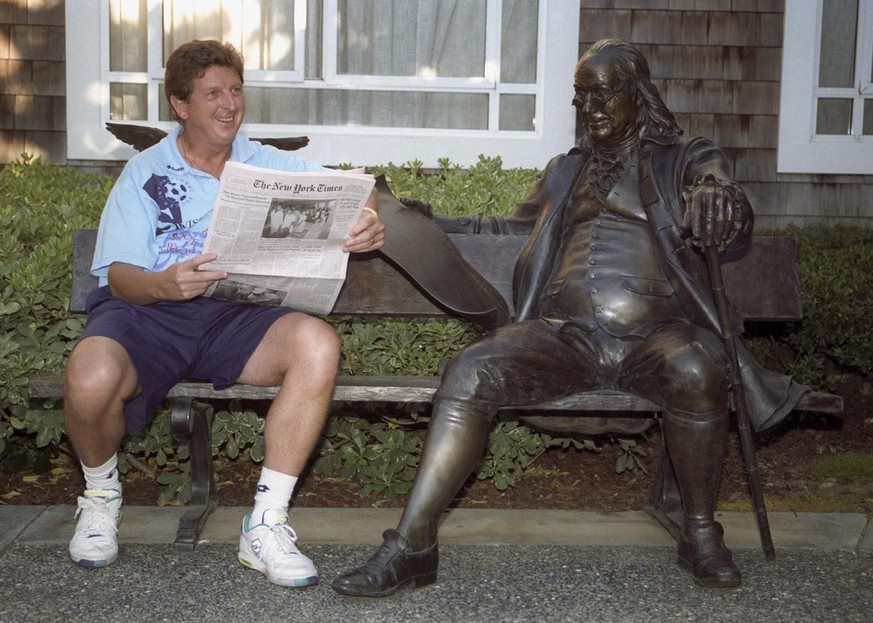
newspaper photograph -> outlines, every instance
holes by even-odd
[[[231,301],[277,306],[290,306],[313,314],[326,315],[331,311],[345,279],[348,257],[342,250],[343,241],[350,227],[358,218],[375,184],[373,176],[358,172],[294,173],[260,168],[228,161],[221,177],[219,191],[204,249],[217,254],[218,260],[202,266],[206,270],[223,270],[229,273],[228,279],[213,285],[204,295]]]

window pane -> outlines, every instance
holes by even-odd
[[[143,84],[110,83],[110,120],[147,120],[147,85]]]
[[[109,5],[110,13],[109,43],[110,49],[109,65],[111,71],[147,72],[147,9],[145,0],[112,0]]]
[[[501,44],[501,82],[532,84],[536,82],[538,16],[538,2],[531,0],[504,0],[503,9]]]
[[[500,117],[499,130],[530,131],[535,130],[536,97],[532,95],[502,95],[500,99]]]
[[[821,56],[819,70],[819,86],[839,88],[854,86],[856,28],[857,24],[858,0],[825,0],[823,4],[821,43]]]
[[[354,74],[378,76],[431,77],[481,77],[485,75],[485,39],[486,3],[479,0],[341,0],[337,4],[337,73],[342,74]]]
[[[827,135],[846,135],[851,134],[852,108],[853,104],[852,100],[846,99],[834,99],[820,98],[818,102],[816,129],[816,134]]]
[[[862,134],[866,135],[873,135],[873,100],[868,99],[864,101]]]
[[[488,96],[483,94],[369,91],[353,91],[309,89],[246,87],[246,121],[252,123],[327,125],[381,127],[464,129],[487,129],[488,117]]]
[[[293,2],[289,0],[222,0],[218,2],[206,2],[190,0],[165,0],[164,5],[164,61],[176,47],[193,39],[214,39],[232,44],[245,56],[245,69],[262,70],[294,70],[294,19]]]

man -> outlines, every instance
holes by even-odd
[[[224,302],[199,296],[226,272],[198,269],[217,257],[202,251],[224,164],[230,160],[290,171],[323,171],[321,166],[237,135],[245,113],[242,58],[232,46],[213,41],[194,41],[180,46],[167,60],[164,90],[179,125],[161,142],[130,160],[111,192],[101,218],[92,270],[102,285],[88,296],[88,323],[69,359],[65,377],[65,427],[82,464],[87,488],[78,502],[77,525],[68,550],[76,564],[95,568],[113,563],[118,553],[116,530],[123,500],[115,456],[126,430],[142,429],[167,392],[181,378],[209,380],[219,389],[238,383],[281,386],[265,420],[266,454],[251,513],[243,518],[239,552],[240,562],[265,574],[270,582],[287,586],[303,586],[317,583],[318,574],[312,562],[297,549],[287,510],[296,481],[320,435],[332,395],[341,347],[335,331],[321,320],[287,308],[263,307]],[[383,246],[384,232],[373,195],[357,223],[351,227],[343,247],[346,252],[372,251]]]
[[[485,335],[448,363],[435,398],[431,423],[412,491],[397,529],[385,531],[383,545],[365,565],[336,577],[332,585],[340,594],[386,596],[406,585],[420,586],[436,580],[438,561],[437,528],[439,517],[477,464],[498,407],[534,404],[580,391],[606,388],[634,392],[662,406],[665,441],[682,500],[681,537],[678,544],[678,563],[704,587],[736,587],[742,582],[714,512],[728,426],[728,361],[720,337],[702,247],[741,251],[749,242],[754,217],[743,191],[729,179],[727,163],[712,144],[702,139],[680,140],[681,131],[651,82],[647,62],[633,46],[613,39],[594,43],[576,65],[574,98],[584,135],[577,148],[550,161],[537,185],[507,219],[437,218],[447,231],[531,233],[514,269],[515,322]],[[751,414],[757,426],[770,425],[784,416],[802,393],[790,380],[760,369],[743,349],[744,378],[749,389]]]

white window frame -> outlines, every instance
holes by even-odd
[[[779,135],[777,173],[845,174],[873,174],[873,136],[860,134],[860,106],[854,106],[855,122],[853,136],[816,135],[817,97],[827,96],[828,90],[817,88],[818,78],[822,0],[785,0]],[[869,71],[873,38],[873,0],[859,0],[858,29],[866,27],[856,54],[856,61]],[[873,93],[873,83],[856,84],[855,96]],[[839,90],[839,95],[845,96],[845,90]]]
[[[420,160],[425,167],[436,167],[441,157],[463,166],[474,164],[480,156],[500,157],[506,167],[543,167],[554,154],[570,149],[575,139],[575,109],[571,106],[573,74],[578,57],[579,0],[539,0],[537,85],[507,84],[495,85],[499,69],[489,62],[484,79],[441,79],[437,87],[473,93],[498,91],[491,99],[492,113],[499,104],[500,94],[536,94],[536,126],[533,131],[461,130],[265,124],[244,123],[240,133],[251,136],[309,136],[310,143],[299,155],[325,164],[379,165]],[[150,119],[157,119],[157,85],[164,76],[108,72],[108,25],[108,2],[104,0],[66,0],[67,107],[68,160],[126,160],[137,152],[119,141],[104,128],[109,118],[109,82],[148,82],[150,90],[148,112]],[[314,88],[338,86],[357,89],[378,89],[386,87],[386,79],[332,74]],[[302,67],[296,72],[260,72],[246,69],[246,86],[301,81]],[[161,56],[161,32],[151,25],[160,21],[149,19],[149,55]],[[486,41],[492,53],[500,49],[499,28],[489,28]],[[425,80],[400,78],[395,87],[420,91]],[[142,121],[136,123],[171,129],[174,122]],[[488,11],[499,11],[500,0],[488,0]],[[297,2],[297,18],[305,16],[305,8],[305,2]],[[160,58],[150,58],[150,67],[160,67]],[[303,64],[303,53],[295,54],[296,64]],[[325,5],[335,5],[335,0],[325,0]]]

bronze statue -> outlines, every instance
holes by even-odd
[[[713,143],[701,138],[686,139],[650,79],[648,64],[636,48],[619,40],[595,42],[576,65],[574,102],[584,135],[575,148],[549,162],[540,180],[509,218],[436,218],[446,231],[530,233],[514,271],[515,322],[494,330],[472,343],[448,364],[434,398],[433,415],[414,485],[398,528],[384,532],[384,544],[365,565],[336,577],[331,586],[340,593],[383,597],[406,585],[420,586],[435,581],[438,564],[437,522],[479,460],[498,407],[534,404],[586,389],[617,389],[641,395],[661,406],[665,443],[681,501],[678,564],[705,587],[736,587],[742,582],[714,513],[729,423],[729,358],[723,343],[703,250],[714,247],[725,255],[742,253],[751,239],[754,214],[743,190],[730,179],[728,163]],[[806,390],[788,378],[760,368],[740,343],[739,356],[751,420],[758,430],[781,420]]]

